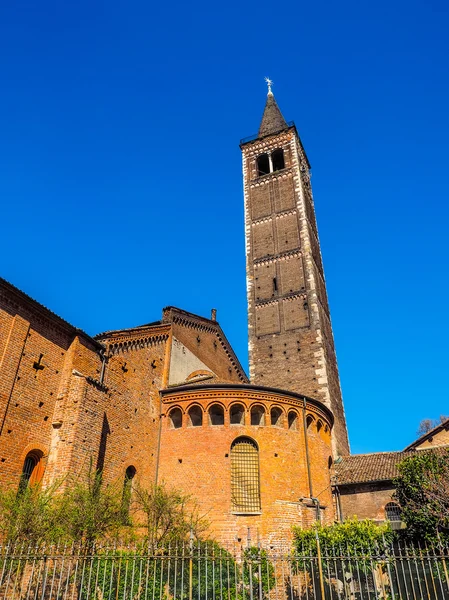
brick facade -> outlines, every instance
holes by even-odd
[[[224,543],[245,539],[250,529],[252,536],[273,544],[290,543],[292,524],[310,525],[318,516],[329,524],[335,517],[330,478],[332,455],[348,453],[348,442],[310,181],[309,164],[295,127],[286,125],[273,97],[269,96],[258,138],[241,146],[243,154],[249,326],[250,383],[213,313],[210,320],[173,307],[164,308],[161,321],[134,328],[106,332],[93,338],[77,329],[6,282],[0,279],[0,477],[3,485],[18,487],[27,456],[38,460],[43,486],[59,480],[63,486],[68,476],[83,476],[91,465],[102,472],[105,481],[123,483],[127,469],[132,467],[140,483],[148,488],[160,480],[195,497],[201,512],[210,522],[211,532]],[[236,463],[236,444],[243,442],[252,454],[252,495],[257,491],[257,509],[236,510],[235,485],[243,499],[250,495]],[[260,154],[266,154],[270,173],[261,174],[256,164]]]
[[[282,130],[270,133],[267,127],[263,128],[264,136],[242,144],[245,210],[250,370],[250,381],[259,385],[273,385],[319,399],[331,409],[335,417],[333,440],[334,455],[348,454],[349,447],[328,303],[309,174],[310,166],[295,128],[284,123]],[[273,152],[283,150],[284,168],[264,174],[259,173],[258,161],[263,154],[269,157],[272,165]],[[274,104],[269,95],[263,121]],[[274,121],[279,125],[278,112]]]

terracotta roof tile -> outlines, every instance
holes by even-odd
[[[428,449],[424,450],[417,450],[397,452],[385,452],[355,455],[343,456],[339,462],[334,464],[334,471],[335,483],[339,485],[349,485],[359,483],[365,483],[379,481],[390,481],[399,475],[398,469],[398,465],[401,461],[410,456],[415,456],[422,453],[433,452],[438,451],[438,449]]]

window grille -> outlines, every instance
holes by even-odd
[[[43,477],[44,467],[42,460],[43,455],[41,451],[36,450],[31,452],[26,456],[23,467],[19,487],[19,491],[26,489],[28,485],[34,485],[39,483]]]
[[[260,512],[261,508],[260,499],[260,490],[259,457],[258,448],[255,442],[249,438],[243,437],[235,439],[231,447],[231,488],[233,511],[241,513],[251,513]]]
[[[401,513],[401,508],[397,503],[391,502],[385,506],[385,513],[386,519],[390,521],[391,522],[399,522],[402,520]]]

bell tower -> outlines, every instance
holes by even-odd
[[[245,217],[250,380],[252,384],[279,388],[306,395],[321,401],[331,409],[335,418],[333,433],[333,450],[335,455],[350,453],[348,439],[319,241],[310,178],[310,165],[294,123],[286,122],[277,104],[271,89],[272,82],[268,79],[268,93],[261,123],[257,135],[242,141]]]

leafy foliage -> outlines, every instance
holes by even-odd
[[[50,540],[58,537],[59,531],[54,506],[55,486],[42,490],[37,486],[29,486],[18,491],[9,489],[0,491],[0,537],[12,542],[25,542],[31,545],[37,544],[44,540]]]
[[[396,496],[402,508],[402,518],[407,523],[406,536],[416,540],[425,539],[429,541],[434,541],[438,531],[446,535],[449,528],[449,450],[441,450],[432,452],[419,452],[414,455],[403,460],[399,465],[399,477],[395,480]]]
[[[334,551],[343,550],[347,556],[359,556],[366,552],[391,542],[394,536],[388,524],[378,525],[370,520],[349,519],[341,523],[337,523],[327,526],[318,524],[309,529],[294,528],[294,549],[300,555],[305,553],[311,556],[317,556],[317,537],[322,549],[330,554]]]
[[[134,489],[135,499],[133,508],[143,514],[147,536],[147,541],[152,549],[163,545],[179,543],[188,539],[191,532],[198,539],[207,528],[208,524],[199,514],[197,506],[190,496],[186,495],[175,489],[169,489],[164,485],[158,485],[148,490],[137,484]]]

